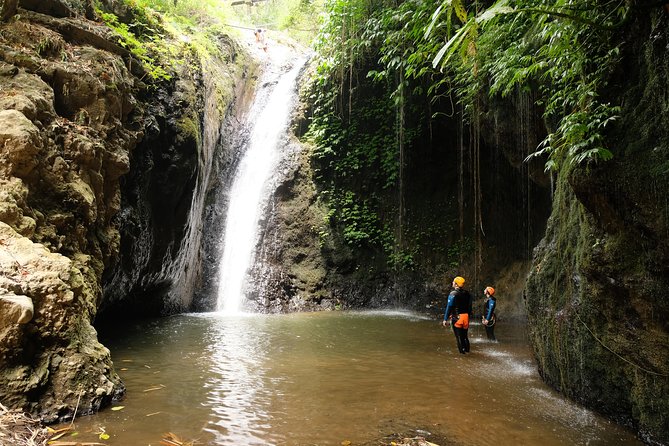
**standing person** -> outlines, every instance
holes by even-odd
[[[454,331],[459,352],[463,354],[470,351],[470,345],[468,337],[469,319],[472,315],[472,298],[470,294],[464,287],[465,278],[458,276],[453,279],[452,285],[453,290],[449,295],[442,325],[446,327],[448,319],[450,320]]]
[[[484,291],[485,298],[484,303],[482,321],[486,331],[487,339],[495,341],[496,339],[494,332],[494,326],[496,322],[496,317],[495,313],[496,303],[495,290],[492,286],[487,286]]]

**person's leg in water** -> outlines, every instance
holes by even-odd
[[[461,353],[465,353],[470,351],[469,339],[468,339],[469,315],[466,313],[459,315],[457,321],[454,325],[454,331],[457,326],[456,336],[458,339],[458,348]]]
[[[488,339],[494,341],[496,340],[494,333],[494,325],[485,325],[485,329],[486,333]]]
[[[458,350],[460,353],[464,353],[464,345],[463,347],[462,340],[461,329],[454,324],[453,324],[452,328],[455,336]]]
[[[462,343],[463,343],[464,351],[465,352],[470,352],[470,343],[468,337],[468,329],[463,328],[462,330],[461,328],[463,338]]]

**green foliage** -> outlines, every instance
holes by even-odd
[[[623,1],[602,4],[587,0],[567,2],[559,1],[500,0],[488,9],[470,12],[434,57],[434,65],[445,71],[454,73],[459,97],[465,109],[472,113],[470,105],[482,90],[505,96],[519,89],[536,89],[540,94],[540,104],[544,105],[546,121],[558,123],[534,155],[547,155],[547,169],[558,169],[564,162],[577,164],[610,159],[613,155],[612,150],[605,145],[605,132],[608,125],[615,121],[619,112],[619,107],[602,100],[600,96],[616,63],[619,50],[615,42],[614,29],[628,16],[630,5]],[[448,21],[439,21],[440,12],[435,14],[426,34],[427,39],[436,40],[444,37],[431,34],[431,28],[448,28]],[[448,6],[456,3],[449,0],[442,4],[443,10],[452,10]],[[456,59],[450,58],[459,49],[463,57]]]
[[[153,10],[161,13],[170,20],[186,25],[194,27],[211,24],[224,22],[232,16],[232,12],[228,3],[215,0],[124,0],[131,6],[146,11]]]
[[[558,155],[566,158],[569,162],[575,164],[598,159],[606,161],[612,158],[613,154],[604,146],[603,135],[605,129],[611,121],[616,119],[621,107],[614,107],[609,104],[596,104],[594,110],[581,111],[573,112],[562,119],[557,130],[549,135],[540,145],[538,150],[529,157],[547,155],[546,169],[557,169]]]
[[[223,57],[220,45],[220,37],[239,30],[225,22],[235,17],[230,4],[214,0],[123,0],[127,11],[122,22],[116,15],[98,9],[98,13],[108,26],[116,32],[119,44],[130,51],[136,59],[141,62],[148,75],[149,80],[157,81],[170,80],[174,72],[180,68],[197,69],[204,60],[213,57]]]
[[[383,8],[369,18],[365,25],[363,35],[363,41],[378,46],[379,50],[379,61],[380,69],[369,71],[367,75],[378,81],[384,81],[395,78],[398,73],[402,73],[402,81],[397,83],[392,95],[396,102],[400,102],[400,89],[407,90],[412,86],[411,79],[419,79],[425,77],[437,83],[434,76],[438,73],[427,63],[439,46],[439,42],[423,39],[425,27],[436,5],[435,1],[409,0],[400,4],[398,8]],[[420,94],[420,90],[411,92]]]
[[[359,248],[363,246],[370,246],[381,243],[383,238],[383,231],[381,228],[379,218],[366,200],[362,200],[353,192],[349,190],[340,194],[338,193],[332,194],[332,198],[329,203],[331,209],[326,217],[326,221],[329,225],[339,227],[343,236],[344,241],[348,246]]]
[[[520,89],[533,89],[539,92],[539,104],[544,106],[546,122],[557,124],[535,154],[548,156],[547,168],[557,168],[564,162],[577,164],[610,159],[614,153],[605,143],[606,128],[618,117],[619,107],[600,98],[601,94],[616,63],[619,50],[615,40],[615,30],[629,15],[630,3],[622,0],[602,4],[591,0],[564,1],[560,0],[500,0],[486,8],[477,3],[468,6],[461,0],[426,1],[408,0],[400,4],[354,0],[337,0],[329,4],[331,16],[316,48],[326,55],[319,74],[343,81],[347,69],[358,58],[378,49],[380,67],[369,71],[368,77],[381,82],[395,81],[392,96],[396,104],[402,101],[400,91],[408,91],[411,79],[428,82],[427,92],[433,101],[453,93],[468,117],[482,111],[475,108],[476,98],[483,93],[506,96]]]
[[[415,266],[415,257],[417,253],[417,249],[415,247],[411,252],[403,251],[391,252],[388,257],[388,262],[389,266],[395,270],[412,270]]]
[[[279,1],[275,0],[256,3],[252,8],[243,8],[249,14],[244,18],[248,23],[272,30],[280,30],[305,45],[310,45],[318,31],[320,24],[323,7],[323,0],[285,0]],[[241,18],[242,8],[238,8],[238,17]]]
[[[171,77],[165,69],[157,63],[154,57],[151,57],[154,39],[150,38],[144,42],[139,39],[131,30],[131,26],[136,26],[139,22],[132,24],[120,22],[117,16],[111,13],[106,13],[102,11],[97,12],[106,24],[117,33],[119,45],[129,50],[138,60],[142,62],[150,77],[154,80],[169,80]],[[139,10],[143,12],[136,17],[146,19],[147,17],[143,10]],[[144,25],[151,23],[148,20]]]
[[[619,45],[615,31],[628,16],[633,3],[620,0],[602,3],[591,0],[502,0],[493,3],[469,2],[462,0],[406,0],[400,3],[383,0],[328,0],[325,4],[325,21],[314,46],[317,52],[317,69],[311,87],[311,98],[314,104],[312,123],[308,136],[315,146],[313,160],[324,201],[339,212],[344,210],[336,224],[343,224],[344,237],[351,246],[381,245],[391,265],[411,266],[417,253],[408,248],[398,249],[396,237],[394,208],[386,203],[398,184],[400,168],[399,147],[411,156],[411,143],[419,133],[417,122],[438,118],[444,107],[431,117],[413,104],[423,95],[434,104],[448,104],[444,99],[455,102],[449,109],[462,111],[461,119],[476,125],[485,96],[492,98],[531,92],[537,106],[543,109],[548,135],[532,156],[544,156],[549,170],[611,159],[615,151],[605,136],[618,117],[621,108],[603,95],[612,72],[618,63]],[[454,264],[471,251],[473,241],[466,239],[443,249]],[[352,197],[365,203],[356,207],[342,204]],[[404,115],[414,119],[413,128],[404,122]],[[387,191],[384,201],[373,194]],[[406,246],[421,246],[416,239]]]
[[[378,66],[379,50],[388,27],[401,28],[403,20],[412,19],[413,13],[409,7],[403,7],[397,16],[382,17],[378,15],[387,12],[379,2],[334,0],[325,3],[325,21],[314,45],[317,52],[317,69],[310,88],[314,109],[308,136],[315,148],[312,158],[324,201],[335,211],[329,223],[341,233],[347,245],[359,249],[371,249],[385,253],[389,266],[403,268],[413,264],[413,253],[399,251],[392,227],[398,210],[389,210],[389,197],[396,196],[400,173],[400,137],[408,148],[419,130],[404,128],[404,123],[399,120],[400,110],[417,117],[421,116],[422,110],[413,109],[404,101],[402,92],[409,84],[395,75],[398,71],[381,67],[376,73],[368,74],[369,67]],[[400,60],[400,54],[388,55],[389,63]],[[400,32],[393,37],[401,38]],[[393,46],[389,39],[388,48]]]
[[[475,248],[475,242],[470,238],[465,238],[448,246],[447,253],[447,261],[449,266],[453,268],[458,268],[461,264],[461,259],[466,256],[474,252]]]

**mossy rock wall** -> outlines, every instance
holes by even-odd
[[[609,140],[616,153],[614,160],[595,166],[566,169],[558,178],[553,210],[545,237],[536,250],[527,286],[527,306],[531,339],[541,374],[547,382],[568,396],[615,419],[638,429],[642,438],[650,443],[667,444],[669,439],[669,297],[666,291],[669,284],[669,208],[667,204],[669,155],[667,125],[669,58],[667,47],[667,18],[659,13],[632,26],[619,77],[614,82],[624,105],[621,123]]]
[[[172,78],[152,82],[140,63],[124,48],[106,25],[82,18],[87,2],[25,2],[41,12],[23,9],[0,25],[0,400],[6,407],[23,409],[50,423],[94,412],[122,395],[125,389],[113,366],[109,350],[100,343],[93,325],[102,309],[113,315],[113,308],[123,308],[123,318],[184,309],[191,302],[166,300],[174,283],[165,279],[173,265],[188,265],[188,274],[175,275],[179,285],[195,286],[199,250],[195,217],[202,213],[212,176],[205,168],[212,168],[224,116],[230,112],[240,75],[236,45],[224,36],[219,36],[222,57],[205,59],[194,51],[183,54],[185,62],[171,69]],[[39,8],[63,5],[73,10],[51,16]],[[182,253],[195,253],[182,262]],[[206,125],[212,131],[203,136]]]

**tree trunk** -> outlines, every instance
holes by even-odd
[[[6,21],[16,14],[18,4],[18,0],[0,0],[0,20]]]

